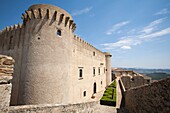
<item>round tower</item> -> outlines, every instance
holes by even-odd
[[[73,33],[76,27],[75,23],[73,22],[72,18],[69,13],[62,9],[58,7],[50,5],[42,4],[38,4],[30,7],[28,9],[22,16],[23,22],[24,32],[23,36],[22,65],[20,82],[20,86],[18,104],[61,104],[69,103],[70,100],[69,89],[70,84],[69,79],[70,68],[72,44],[71,39],[73,37]]]
[[[106,64],[106,86],[110,85],[111,81],[111,73],[112,75],[111,70],[112,72],[111,67],[111,59],[112,55],[108,52],[105,52]]]

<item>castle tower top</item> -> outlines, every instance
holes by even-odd
[[[106,57],[107,56],[113,57],[112,56],[109,52],[108,52],[104,52]]]
[[[59,26],[62,22],[66,28],[67,25],[72,31],[73,33],[76,28],[76,25],[73,20],[71,15],[69,13],[62,9],[56,6],[51,5],[47,4],[36,4],[31,6],[25,11],[25,14],[23,13],[21,18],[23,19],[23,25],[26,25],[27,22],[32,19],[44,19],[48,20],[49,19],[53,21],[53,22],[55,21],[59,22],[58,23]]]
[[[57,11],[63,14],[67,17],[71,17],[69,18],[72,19],[71,15],[69,13],[62,9],[56,6],[48,4],[37,4],[30,6],[28,9],[28,11],[42,9],[47,10],[48,9],[52,10]]]

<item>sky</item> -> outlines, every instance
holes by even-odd
[[[21,15],[33,4],[51,4],[62,8],[72,15],[77,27],[74,34],[76,34],[88,42],[93,45],[98,49],[104,52],[110,52],[112,55],[112,67],[149,68],[153,68],[170,69],[170,0],[0,0],[0,30],[4,29],[6,26],[10,26],[15,24],[22,23]]]

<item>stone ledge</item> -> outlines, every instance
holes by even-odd
[[[0,84],[9,84],[11,81],[13,77],[11,76],[0,76]]]

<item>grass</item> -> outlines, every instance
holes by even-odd
[[[109,85],[106,89],[104,93],[102,98],[100,100],[100,104],[102,105],[115,106],[116,106],[116,81],[115,81]],[[113,97],[112,99],[112,95],[113,93]]]

